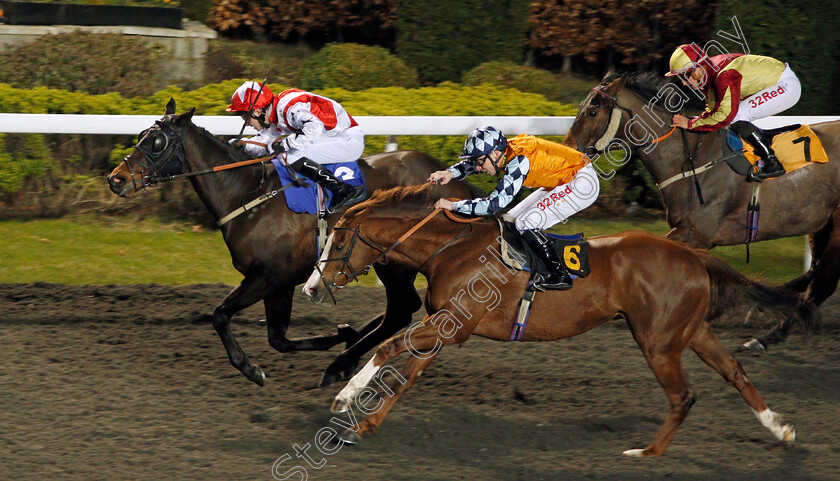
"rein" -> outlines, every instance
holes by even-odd
[[[660,183],[657,183],[657,187],[661,190],[673,183],[677,181],[691,177],[695,177],[694,181],[700,204],[704,206],[704,201],[699,183],[695,175],[706,171],[726,159],[718,159],[708,163],[698,168],[694,167],[694,159],[697,155],[702,144],[702,140],[698,140],[693,153],[689,151],[688,140],[684,129],[680,129],[685,155],[691,166],[691,170],[682,172],[671,177]],[[619,105],[617,96],[612,96],[597,87],[592,90],[607,98],[610,102],[613,108],[619,108],[629,113],[631,120],[634,116],[632,110]],[[676,131],[677,127],[675,126],[665,134],[653,140],[647,147],[653,146],[669,137]],[[598,149],[597,144],[591,148],[596,149],[596,153],[601,153],[604,149]],[[604,133],[604,137],[610,129],[608,126]],[[599,142],[604,139],[602,137]]]
[[[358,281],[359,275],[366,275],[373,265],[381,261],[387,262],[387,255],[403,242],[436,216],[439,212],[443,211],[448,219],[465,225],[464,229],[445,244],[421,264],[418,271],[427,265],[430,261],[456,242],[472,234],[474,230],[473,224],[482,220],[481,218],[466,219],[455,216],[451,211],[438,208],[435,208],[432,212],[405,233],[388,247],[381,246],[362,235],[358,224],[355,228],[345,227],[334,227],[334,230],[353,230],[353,236],[343,256],[339,258],[326,259],[316,264],[315,268],[335,304],[337,304],[332,289],[341,289],[354,280]],[[350,263],[350,259],[357,240],[380,252],[371,262],[359,270],[355,270]],[[321,268],[320,263],[335,262],[342,261],[341,269],[333,276],[332,282],[327,280]],[[335,280],[339,276],[343,276],[346,280],[340,284]],[[344,268],[349,269],[347,273]]]
[[[185,164],[185,149],[179,131],[163,122],[157,120],[156,124],[160,133],[157,135],[163,135],[165,140],[163,148],[158,151],[154,151],[145,146],[141,146],[139,141],[136,147],[143,155],[143,160],[129,160],[127,156],[124,161],[129,171],[135,190],[138,190],[131,162],[136,162],[141,168],[141,173],[148,172],[143,178],[141,188],[166,182],[220,172],[265,162],[273,159],[275,155],[266,156],[217,166],[203,170],[165,176],[158,176],[157,172],[165,167],[174,158],[178,160],[182,171]],[[265,193],[234,210],[217,221],[217,225],[222,226],[244,213],[273,198],[294,184],[288,184],[281,188]],[[158,158],[168,151],[166,159],[158,165]],[[147,133],[155,128],[153,127],[140,134],[141,139]],[[260,143],[248,141],[240,141],[261,145]]]
[[[214,173],[250,165],[267,161],[275,157],[274,154],[270,156],[256,158],[229,164],[225,164],[208,169],[197,171],[150,179],[148,185],[152,185],[160,183],[167,182],[183,178],[188,178],[207,174]]]

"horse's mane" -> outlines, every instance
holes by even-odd
[[[235,147],[221,139],[204,128],[197,125],[190,119],[189,124],[198,134],[205,138],[210,142],[215,145],[215,147],[225,152],[237,161],[250,158],[243,150]],[[166,121],[173,122],[173,117],[167,116]]]
[[[406,215],[428,212],[434,199],[432,187],[429,183],[411,186],[400,186],[385,190],[378,190],[367,200],[350,208],[345,215],[346,219],[367,213],[373,209],[380,210],[386,210],[390,213]]]
[[[679,84],[655,72],[643,72],[623,73],[612,69],[602,80],[600,86],[603,87],[615,80],[624,76],[624,88],[638,95],[647,102],[657,96],[663,87],[671,83],[680,88]],[[703,103],[698,101],[696,96],[692,95],[688,95],[689,100],[685,107],[692,108],[704,108]],[[665,99],[660,99],[654,106],[662,108],[658,103]]]
[[[657,95],[661,88],[668,84],[669,80],[654,72],[636,72],[627,74],[623,74],[613,70],[608,73],[602,81],[602,85],[608,84],[618,78],[625,76],[624,83],[624,87],[633,92],[636,93],[646,100],[649,100]]]

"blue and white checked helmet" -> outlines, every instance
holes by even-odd
[[[458,158],[466,158],[479,157],[490,153],[495,150],[505,151],[508,142],[502,132],[491,126],[477,129],[467,137],[463,150]]]

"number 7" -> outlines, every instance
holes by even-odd
[[[811,158],[810,145],[811,140],[810,137],[804,136],[794,140],[792,143],[795,144],[799,143],[804,142],[804,148],[805,158],[806,162],[811,162]]]

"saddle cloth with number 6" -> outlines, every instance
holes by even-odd
[[[500,225],[501,234],[500,239],[501,260],[511,268],[533,273],[548,274],[542,260],[527,247],[514,225],[501,219],[497,219]],[[563,236],[546,233],[547,237],[552,241],[556,250],[572,277],[586,277],[590,271],[588,259],[589,244],[582,234],[570,236]]]

